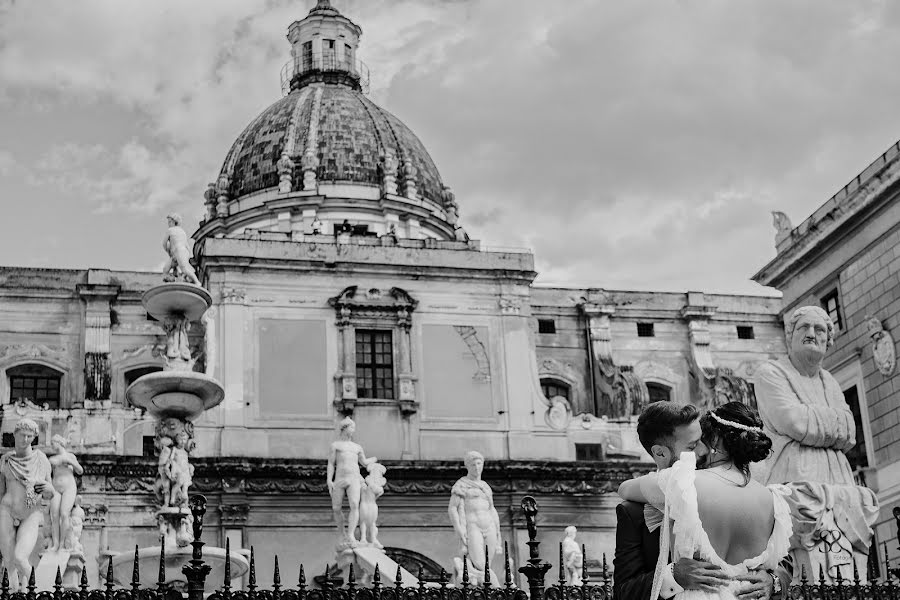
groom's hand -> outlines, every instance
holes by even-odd
[[[686,590],[700,590],[714,593],[718,591],[720,587],[728,585],[731,580],[717,565],[704,561],[685,557],[678,560],[673,566],[673,575],[676,582]],[[740,600],[750,600],[748,597]]]
[[[769,600],[772,596],[774,584],[773,576],[765,571],[751,571],[741,577],[742,586],[735,593],[738,600]]]

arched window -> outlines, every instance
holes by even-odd
[[[51,409],[58,409],[60,405],[60,398],[62,373],[50,367],[39,364],[25,364],[6,369],[10,393],[8,401],[13,402],[27,400],[39,406],[47,405]]]
[[[540,381],[542,392],[547,399],[551,399],[557,396],[561,396],[567,400],[570,400],[570,386],[560,381],[553,379],[541,379]]]
[[[150,366],[146,367],[136,368],[125,372],[124,375],[126,389],[139,378],[150,373],[162,371],[162,367],[156,366]]]
[[[422,581],[427,582],[440,582],[443,569],[437,562],[420,553],[403,548],[395,547],[386,547],[382,550],[389,558],[411,573],[416,574],[422,573]]]
[[[649,403],[652,403],[662,401],[671,401],[671,388],[663,384],[652,382],[647,382],[646,385],[649,397]]]

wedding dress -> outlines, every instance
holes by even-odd
[[[665,505],[660,538],[660,552],[650,598],[657,598],[662,584],[662,573],[669,561],[669,549],[671,535],[671,562],[675,562],[684,557],[693,558],[697,552],[700,559],[718,565],[728,576],[736,579],[752,570],[774,570],[788,553],[792,527],[789,506],[784,499],[791,492],[785,485],[770,485],[766,487],[771,491],[774,510],[774,526],[765,549],[758,555],[734,565],[726,563],[715,551],[700,519],[695,485],[696,473],[696,455],[692,452],[684,452],[673,466],[658,473],[658,484],[665,497]],[[674,600],[734,600],[736,591],[742,584],[737,580],[713,593],[696,590],[687,590],[674,596]],[[673,524],[670,531],[670,519]]]

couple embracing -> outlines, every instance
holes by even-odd
[[[614,571],[614,600],[654,600],[658,598],[684,600],[767,600],[780,597],[792,579],[792,567],[788,555],[792,529],[790,510],[785,500],[789,489],[779,485],[764,486],[750,477],[750,464],[765,460],[773,446],[756,411],[739,402],[726,403],[702,415],[693,405],[659,402],[649,405],[639,418],[637,429],[641,443],[657,464],[658,471],[623,483],[618,492],[625,501],[617,507],[617,526]]]

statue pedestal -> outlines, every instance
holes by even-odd
[[[62,587],[66,589],[77,589],[85,566],[84,554],[78,551],[61,549],[56,551],[45,551],[41,556],[40,561],[35,571],[35,580],[37,591],[53,591],[55,585],[57,572],[62,575]]]
[[[347,582],[349,569],[352,563],[357,584],[362,585],[371,585],[376,566],[379,570],[381,583],[385,586],[391,586],[395,585],[398,568],[398,564],[386,555],[384,551],[373,546],[360,545],[356,547],[343,550],[337,553],[337,565],[342,571],[343,578]],[[417,576],[400,567],[402,582],[403,587],[418,587],[419,583]]]

